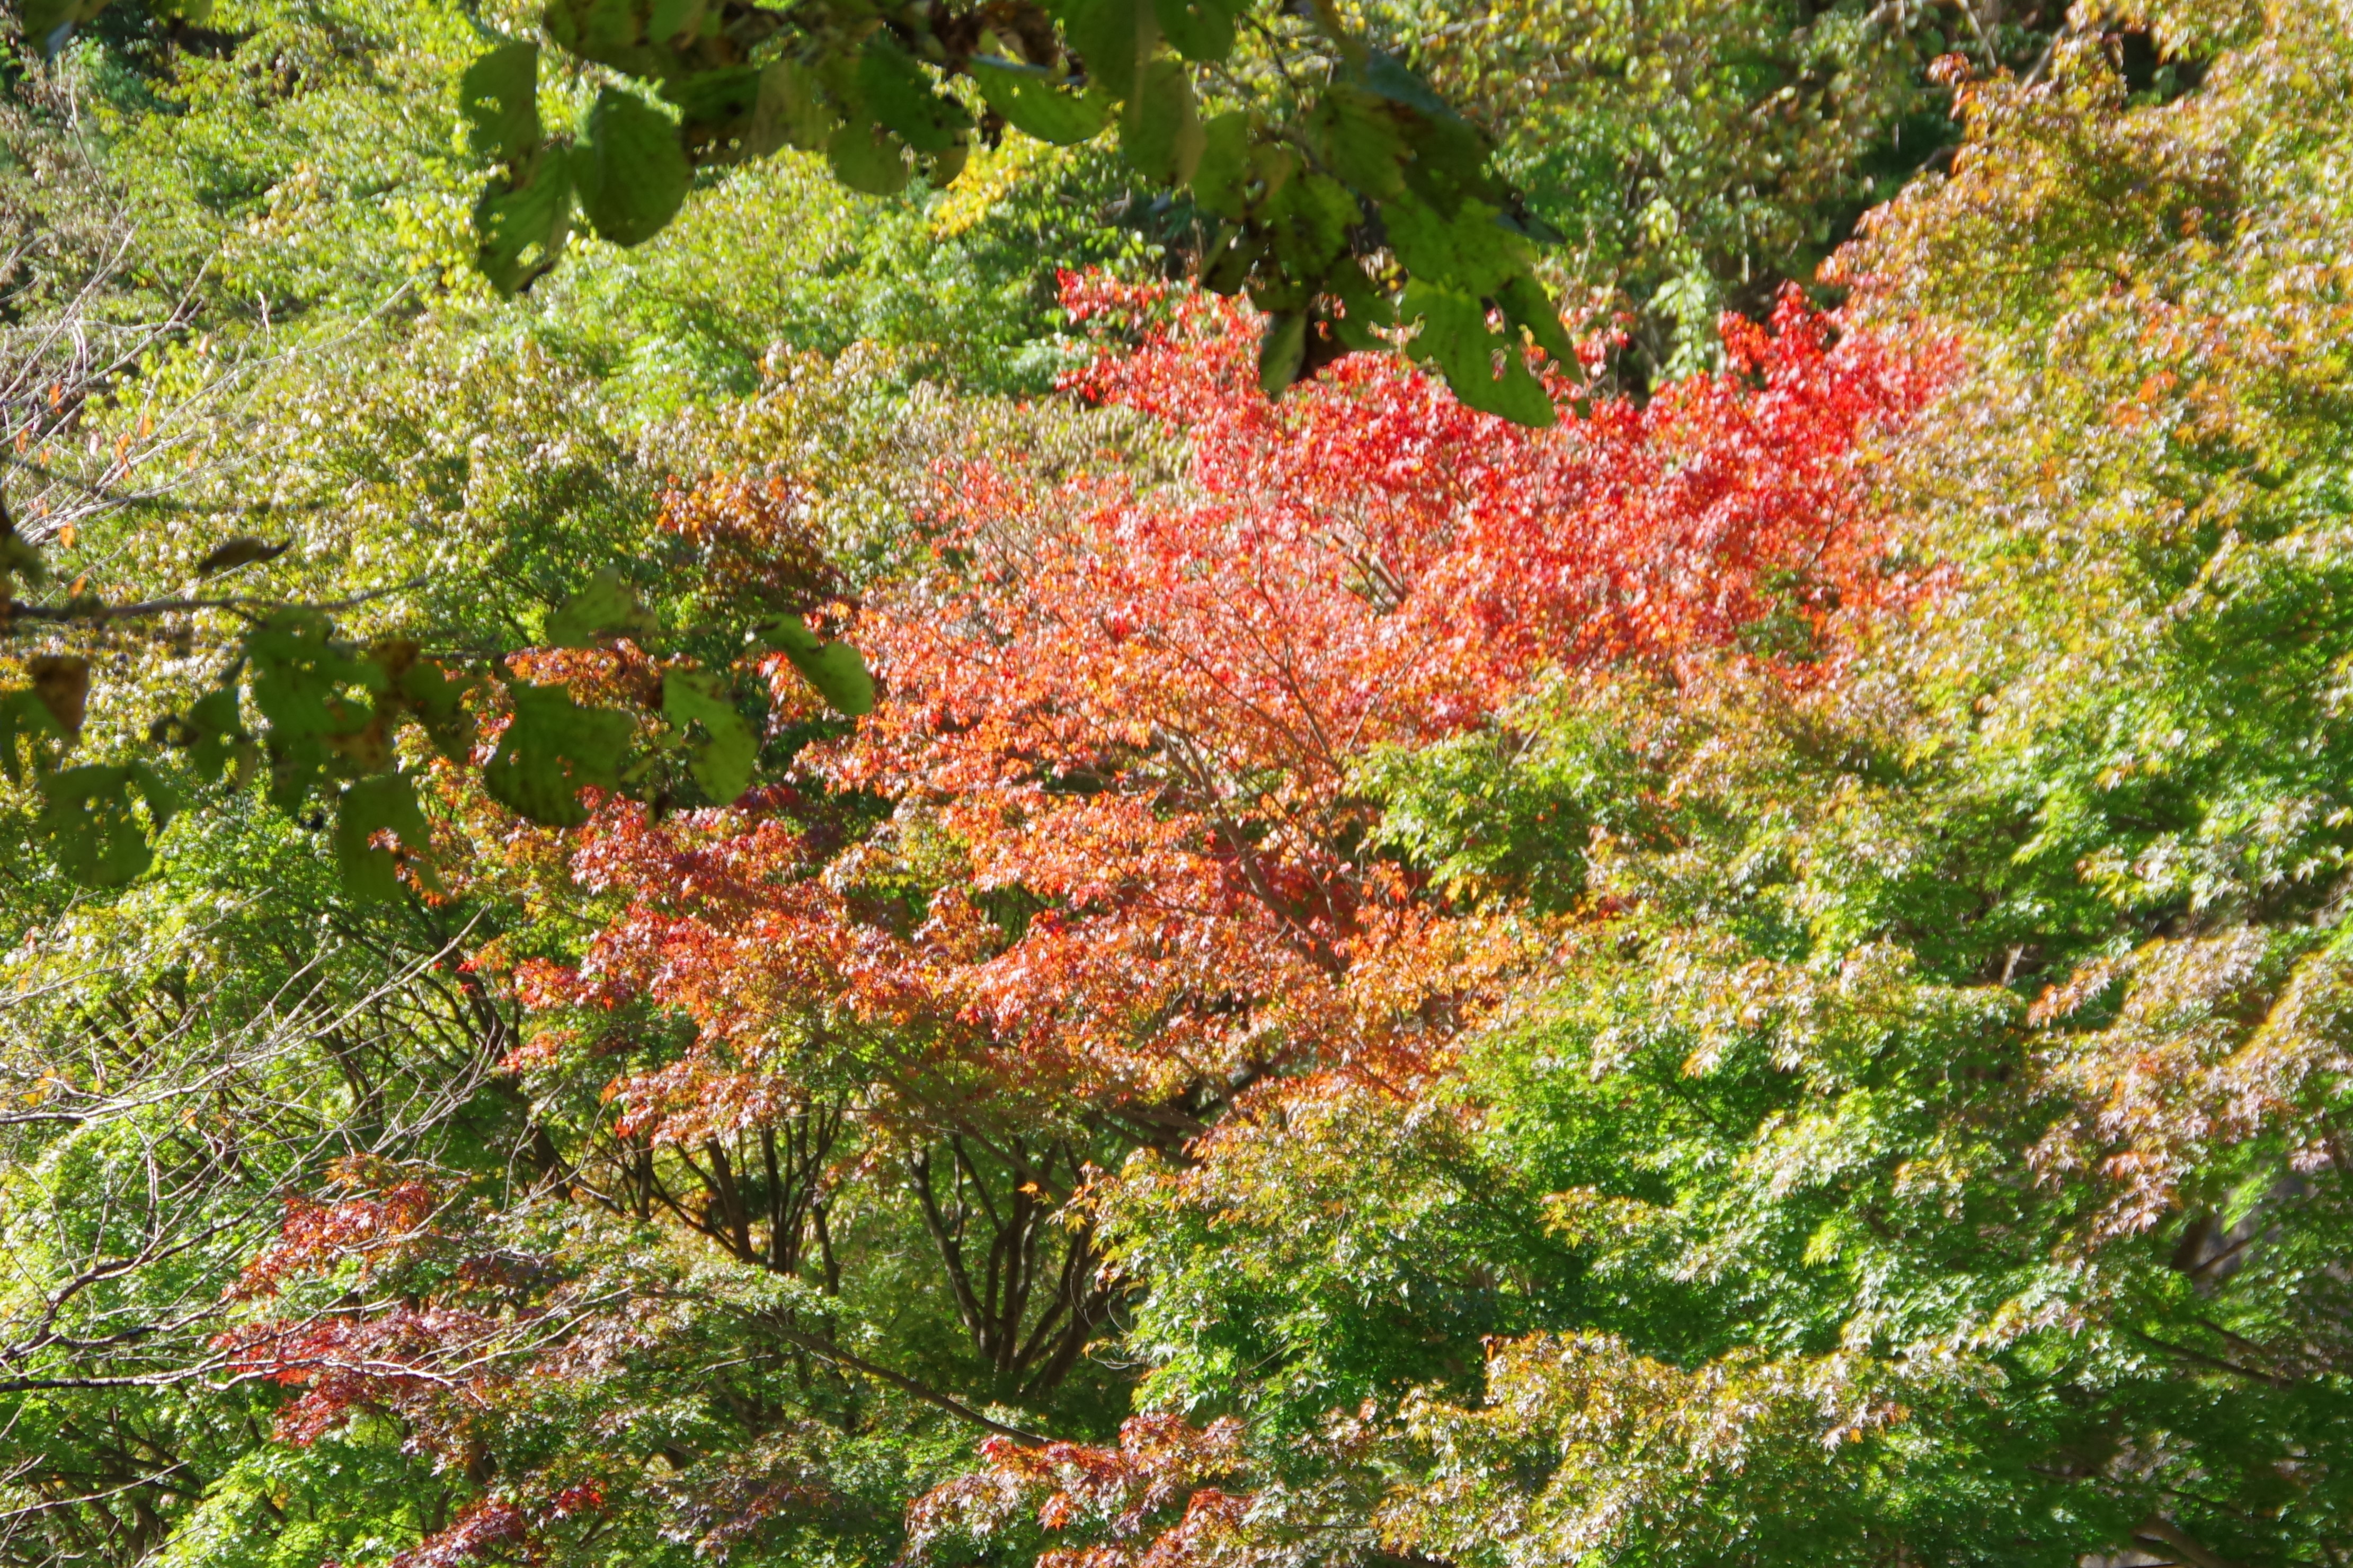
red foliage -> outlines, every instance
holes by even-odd
[[[1044,1530],[1097,1539],[1092,1547],[1048,1550],[1038,1558],[1039,1568],[1169,1568],[1205,1558],[1217,1538],[1232,1533],[1250,1500],[1210,1483],[1243,1471],[1242,1426],[1229,1416],[1200,1428],[1170,1415],[1146,1415],[1124,1422],[1116,1447],[1056,1441],[1034,1447],[995,1437],[981,1445],[985,1468],[951,1481],[920,1499],[910,1510],[908,1558],[916,1561],[939,1539],[953,1534],[995,1534],[1021,1512],[1032,1510]]]
[[[431,1237],[430,1221],[441,1199],[428,1183],[411,1178],[329,1204],[301,1196],[288,1198],[279,1239],[248,1263],[229,1293],[236,1300],[275,1294],[282,1279],[292,1274],[315,1272],[342,1261],[355,1260],[366,1267],[387,1255],[401,1257]],[[337,1183],[348,1188],[366,1186],[372,1175],[364,1167],[347,1166],[336,1173]]]
[[[1192,451],[1185,484],[1149,491],[1100,478],[1046,484],[1005,463],[974,462],[943,477],[939,569],[870,601],[851,631],[885,676],[888,695],[854,737],[807,759],[817,776],[901,802],[892,827],[844,857],[778,822],[728,813],[657,826],[628,805],[609,807],[580,840],[575,872],[632,900],[576,973],[532,974],[537,995],[608,1005],[642,996],[688,1009],[702,1027],[699,1048],[664,1070],[615,1087],[632,1124],[673,1133],[758,1116],[777,1097],[778,1054],[832,1030],[878,1023],[966,1068],[1134,1105],[1301,1065],[1410,1076],[1461,1026],[1525,937],[1453,920],[1365,844],[1376,819],[1354,772],[1377,747],[1419,745],[1492,721],[1543,671],[1723,647],[1769,617],[1805,623],[1818,640],[1910,590],[1878,569],[1880,542],[1853,458],[1871,433],[1916,412],[1938,384],[1940,356],[1836,331],[1792,293],[1767,329],[1726,318],[1727,372],[1672,385],[1646,405],[1608,400],[1541,433],[1463,409],[1435,379],[1391,357],[1355,356],[1276,405],[1256,392],[1248,314],[1221,300],[1071,280],[1074,313],[1159,316],[1134,353],[1106,352],[1075,384],[1183,430]],[[900,904],[913,858],[929,867],[918,906]]]

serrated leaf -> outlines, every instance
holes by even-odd
[[[43,804],[34,826],[60,871],[84,887],[117,887],[132,881],[146,870],[153,859],[147,829],[132,808],[133,793],[147,805],[149,822],[157,834],[167,826],[175,808],[169,790],[150,767],[135,763],[124,765],[92,764],[47,774],[39,783]]]
[[[1320,278],[1334,258],[1345,250],[1348,230],[1362,220],[1362,212],[1356,197],[1342,184],[1323,174],[1311,174],[1286,183],[1266,205],[1266,218],[1277,258],[1287,273],[1303,281]]]
[[[879,122],[897,134],[908,146],[920,153],[941,153],[954,146],[972,123],[968,112],[936,91],[927,72],[883,31],[871,35],[860,56],[858,79],[869,112]]]
[[[976,60],[971,70],[987,103],[1010,124],[1035,139],[1055,145],[1071,145],[1086,142],[1101,132],[1111,120],[1111,104],[1097,93],[1079,94],[1062,90],[1041,77]]]
[[[565,149],[549,146],[531,160],[522,173],[494,176],[478,201],[472,216],[478,238],[477,267],[498,290],[510,294],[520,292],[555,264],[571,232],[572,197],[571,158]]]
[[[911,174],[901,142],[870,120],[856,119],[840,125],[828,140],[826,152],[836,176],[852,190],[878,196],[894,195],[905,187]]]
[[[1145,177],[1163,184],[1180,184],[1190,179],[1202,153],[1204,133],[1198,120],[1189,74],[1181,63],[1165,58],[1153,61],[1144,71],[1139,86],[1127,103],[1122,121],[1121,147],[1127,163]]]
[[[1445,216],[1414,195],[1407,195],[1384,203],[1381,209],[1390,244],[1400,264],[1416,279],[1475,299],[1493,296],[1508,279],[1525,270],[1515,236],[1496,221],[1498,210],[1482,202],[1463,201],[1451,217]]]
[[[408,776],[380,773],[346,784],[338,799],[332,844],[346,893],[358,902],[377,902],[396,900],[401,894],[397,873],[402,857],[372,842],[379,832],[391,832],[409,857],[420,855],[429,847],[429,831]]]
[[[195,574],[201,578],[207,578],[243,566],[271,561],[283,554],[290,546],[290,540],[273,544],[251,536],[237,536],[206,553],[196,564]]]
[[[1184,58],[1196,61],[1222,61],[1231,50],[1235,38],[1234,8],[1225,0],[1155,0],[1154,12],[1161,32]]]
[[[513,162],[525,156],[544,139],[536,100],[538,45],[526,41],[505,44],[477,58],[459,79],[459,110],[470,124],[469,145],[476,156]]]
[[[1421,321],[1421,329],[1409,346],[1415,356],[1436,362],[1456,397],[1467,406],[1538,428],[1554,423],[1557,416],[1543,386],[1528,370],[1516,332],[1496,334],[1488,329],[1485,309],[1478,300],[1417,280],[1407,289],[1400,313]],[[1495,370],[1500,349],[1502,372]]]
[[[12,783],[22,783],[25,765],[25,750],[29,749],[31,766],[36,773],[46,771],[71,740],[47,706],[33,689],[18,689],[0,693],[0,769]]]
[[[626,713],[578,705],[565,688],[516,683],[509,689],[514,714],[482,775],[484,786],[495,800],[530,819],[549,826],[574,827],[587,819],[576,795],[583,787],[614,788],[636,728]]]
[[[608,87],[600,92],[586,119],[585,140],[573,150],[570,162],[582,211],[600,237],[623,247],[639,245],[662,230],[681,205],[691,183],[691,170],[673,121],[634,94]]]
[[[683,732],[690,724],[700,724],[707,738],[690,748],[689,771],[706,795],[720,805],[733,802],[749,787],[759,748],[759,738],[731,700],[722,679],[706,671],[672,670],[665,674],[662,685],[663,714]]]
[[[786,616],[763,630],[766,644],[783,653],[805,680],[838,710],[853,717],[871,712],[875,692],[871,678],[859,652],[846,641],[825,642],[809,630],[798,617]]]
[[[607,567],[597,572],[588,584],[568,597],[565,603],[547,616],[543,637],[549,646],[565,647],[592,647],[601,635],[617,634],[644,638],[659,631],[659,624],[631,587],[623,583],[617,568]]]

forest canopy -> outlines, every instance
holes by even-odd
[[[1347,4],[606,0],[29,0],[0,30],[0,1563],[296,1568],[704,1563],[922,1568],[1644,1568],[2341,1564],[2353,1560],[2353,947],[2338,930],[2353,871],[2353,9],[2335,0],[1376,0]]]

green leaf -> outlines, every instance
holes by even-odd
[[[1382,213],[1389,240],[1399,262],[1414,279],[1477,299],[1493,296],[1508,279],[1526,269],[1516,237],[1496,221],[1498,209],[1478,201],[1463,201],[1452,217],[1446,217],[1410,194],[1383,203]]]
[[[1288,274],[1303,281],[1319,279],[1334,259],[1345,249],[1349,229],[1362,221],[1363,214],[1356,198],[1343,184],[1323,174],[1311,174],[1285,184],[1267,205],[1267,218],[1277,259]]]
[[[22,783],[25,762],[19,747],[29,748],[33,770],[37,773],[51,765],[71,739],[46,702],[31,689],[18,689],[0,694],[0,769],[12,783]]]
[[[821,150],[837,120],[815,73],[797,59],[787,58],[772,63],[761,71],[750,127],[744,136],[744,151],[750,156],[763,156],[786,143],[807,151]]]
[[[1198,61],[1223,60],[1231,50],[1235,38],[1235,11],[1223,0],[1155,0],[1155,15],[1162,33],[1186,59]]]
[[[837,177],[852,190],[880,196],[894,195],[905,187],[911,174],[901,142],[872,121],[862,118],[841,124],[827,142],[827,154]]]
[[[1510,321],[1527,331],[1534,342],[1562,367],[1573,369],[1579,365],[1575,347],[1556,310],[1543,286],[1532,276],[1525,274],[1508,280],[1497,296]]]
[[[572,153],[573,176],[584,214],[601,237],[623,247],[642,244],[668,224],[684,200],[691,175],[674,122],[634,94],[607,87],[600,92],[586,119],[586,139]]]
[[[1401,309],[1407,318],[1419,317],[1422,328],[1409,346],[1415,356],[1435,361],[1457,397],[1466,405],[1525,426],[1540,427],[1554,424],[1556,415],[1543,386],[1528,370],[1516,331],[1498,335],[1488,329],[1484,306],[1476,299],[1417,279],[1408,289]],[[1501,350],[1502,374],[1496,373],[1497,350]]]
[[[330,622],[316,611],[283,610],[248,637],[244,651],[252,672],[251,697],[269,726],[268,739],[273,773],[270,798],[282,809],[292,810],[329,773],[346,770],[371,771],[389,753],[383,719],[371,703],[353,698],[353,688],[381,693],[390,681],[380,664],[352,657],[350,650],[332,638]]]
[[[216,780],[232,768],[250,765],[255,754],[253,742],[243,728],[238,692],[233,685],[213,690],[192,705],[184,721],[192,766],[202,780]]]
[[[1304,361],[1307,321],[1303,312],[1286,312],[1267,317],[1258,360],[1259,384],[1269,397],[1278,397],[1297,381]]]
[[[146,805],[149,822],[157,834],[168,825],[174,808],[169,790],[151,768],[136,763],[125,765],[89,765],[47,774],[39,781],[43,803],[34,828],[62,873],[84,887],[115,887],[130,882],[146,870],[153,859],[148,832],[132,808],[133,791]]]
[[[1145,177],[1163,184],[1183,184],[1190,178],[1202,153],[1204,132],[1198,120],[1188,72],[1180,62],[1163,58],[1150,63],[1122,119],[1121,149],[1128,163]]]
[[[1248,212],[1248,187],[1252,174],[1248,114],[1237,110],[1219,114],[1203,124],[1203,149],[1190,182],[1194,198],[1204,210],[1230,220],[1240,221]]]
[[[633,75],[650,77],[661,74],[659,52],[649,47],[644,17],[636,0],[551,0],[542,17],[551,36],[564,49]]]
[[[470,752],[476,730],[473,714],[463,700],[480,684],[477,679],[453,674],[439,661],[413,658],[400,665],[394,676],[393,690],[416,716],[439,753],[452,762],[464,762]]]
[[[517,682],[509,689],[514,714],[482,776],[491,797],[535,823],[560,827],[579,826],[588,815],[576,797],[583,787],[612,788],[617,784],[622,763],[636,731],[630,717],[618,711],[578,706],[565,688]]]
[[[459,79],[459,109],[470,126],[470,147],[476,156],[506,161],[521,160],[544,139],[536,100],[538,46],[531,42],[513,42],[496,48],[476,59]]]
[[[1373,351],[1386,346],[1375,329],[1394,327],[1398,321],[1394,305],[1366,276],[1361,268],[1353,261],[1344,261],[1331,269],[1324,281],[1327,292],[1340,302],[1342,313],[1327,317],[1335,338],[1345,347],[1354,351]]]
[[[1099,93],[1077,94],[1061,90],[1041,77],[976,59],[971,69],[987,103],[1008,122],[1029,136],[1056,146],[1082,143],[1100,133],[1111,120],[1111,106]]]
[[[1143,0],[1076,0],[1065,28],[1090,77],[1115,99],[1124,100],[1133,97],[1156,39],[1156,23],[1151,5]]]
[[[759,748],[759,738],[729,697],[725,685],[716,675],[706,671],[673,670],[665,674],[662,685],[663,713],[683,732],[691,723],[700,725],[708,737],[691,750],[689,770],[699,786],[717,805],[732,804],[749,787]]]
[[[786,616],[763,630],[766,644],[783,653],[806,681],[837,710],[854,718],[871,711],[875,695],[871,678],[857,650],[845,641],[823,642],[797,617]]]
[[[925,69],[900,48],[886,31],[871,35],[860,57],[858,79],[869,113],[918,153],[941,153],[954,146],[973,122],[965,110],[936,91]]]
[[[372,842],[378,832],[393,833],[408,857],[419,856],[429,847],[429,830],[415,795],[412,780],[404,774],[380,773],[356,780],[345,786],[339,797],[332,842],[346,892],[358,902],[392,901],[401,895],[397,871],[402,857]]]
[[[622,582],[617,568],[607,567],[597,572],[587,585],[573,595],[547,616],[543,636],[548,646],[566,647],[593,647],[601,635],[622,634],[644,639],[659,631],[659,623],[641,603],[634,590]]]
[[[571,232],[572,159],[562,147],[546,147],[521,173],[494,176],[477,203],[472,217],[479,240],[477,267],[498,290],[510,294],[520,292],[555,264]]]
[[[1405,191],[1404,168],[1409,155],[1403,132],[1389,108],[1379,98],[1343,84],[1334,84],[1318,106],[1314,123],[1321,135],[1327,162],[1339,179],[1377,199],[1390,199]]]

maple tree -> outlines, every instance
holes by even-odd
[[[874,658],[884,692],[858,732],[803,751],[804,784],[659,821],[629,801],[601,805],[568,849],[574,879],[614,910],[575,964],[522,962],[515,983],[554,1026],[511,1059],[528,1083],[625,1058],[606,1092],[617,1169],[571,1178],[617,1209],[664,1207],[731,1255],[789,1284],[775,1330],[823,1363],[1031,1440],[984,1408],[1044,1408],[1124,1299],[1088,1229],[1056,1219],[1101,1162],[1141,1142],[1174,1151],[1254,1082],[1327,1070],[1395,1086],[1426,1079],[1453,1037],[1542,946],[1543,924],[1454,906],[1378,849],[1379,817],[1355,774],[1375,750],[1466,732],[1560,663],[1672,662],[1781,617],[1807,627],[1809,658],[1905,584],[1883,572],[1852,452],[1904,420],[1937,383],[1936,359],[1835,332],[1793,300],[1769,331],[1732,322],[1734,371],[1537,436],[1463,407],[1420,373],[1370,359],[1275,411],[1255,391],[1247,324],[1213,300],[1071,279],[1073,307],[1142,326],[1139,348],[1107,347],[1083,378],[1090,394],[1193,434],[1186,474],[1157,491],[1027,479],[1000,460],[944,477],[931,570],[863,603],[849,626]],[[610,1307],[559,1327],[559,1302],[596,1292],[567,1266],[540,1281],[524,1347],[475,1299],[498,1279],[462,1266],[414,1310],[262,1320],[233,1340],[253,1368],[307,1388],[301,1410],[398,1409],[420,1434],[503,1405],[517,1366],[543,1387],[617,1326]],[[851,1148],[914,1198],[988,1393],[958,1398],[869,1360],[842,1331],[835,1162]],[[724,538],[711,507],[761,509],[757,491],[723,485],[678,497],[679,526]],[[329,1231],[307,1208],[289,1217],[289,1241],[343,1288]],[[649,1007],[683,1013],[691,1041],[640,1047]],[[626,1298],[639,1304],[672,1289],[638,1278]],[[325,1418],[289,1415],[298,1441]]]

